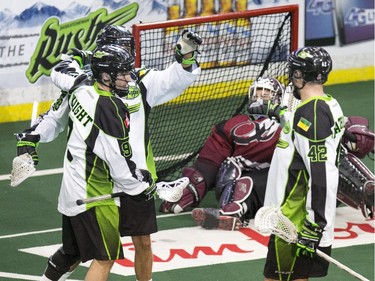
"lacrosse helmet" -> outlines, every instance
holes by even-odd
[[[332,60],[328,52],[324,49],[320,47],[304,47],[297,50],[290,55],[288,60],[289,74],[289,78],[291,82],[298,76],[304,80],[304,86],[307,82],[311,82],[323,84],[327,81],[328,75],[332,69]]]
[[[109,86],[113,92],[121,97],[128,95],[129,89],[124,90],[116,89],[115,84],[116,80],[119,73],[128,72],[133,73],[134,69],[134,58],[131,54],[126,48],[122,48],[116,45],[105,45],[97,48],[93,53],[91,63],[91,67],[94,79],[99,82],[104,84],[108,81],[103,81],[102,73],[107,73],[110,77]]]
[[[259,99],[263,99],[270,100],[274,103],[275,103],[279,104],[280,102],[281,94],[282,96],[284,90],[284,86],[276,79],[271,77],[260,77],[255,81],[253,82],[249,88],[248,94],[250,103],[258,100]],[[262,90],[261,96],[256,96],[258,95],[257,90]]]
[[[99,33],[97,37],[96,44],[97,42],[97,47],[110,44],[115,45],[117,45],[124,48],[127,48],[134,58],[135,54],[135,41],[133,36],[131,32],[128,28],[122,26],[108,25],[103,28]]]

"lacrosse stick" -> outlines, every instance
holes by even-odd
[[[171,202],[176,202],[180,200],[182,196],[184,188],[189,184],[189,180],[186,176],[175,181],[169,182],[160,182],[156,184],[156,192],[160,199],[165,200]],[[89,198],[83,199],[78,199],[76,202],[77,205],[80,205],[95,202],[106,200],[117,197],[121,197],[126,194],[123,192],[119,192],[117,193],[107,194]]]
[[[16,156],[13,160],[12,165],[12,169],[10,179],[11,181],[10,186],[15,187],[17,186],[29,177],[36,171],[33,160],[32,160],[31,156],[27,153],[24,154],[19,156]],[[33,105],[31,117],[31,122],[30,126],[33,126],[37,118],[38,111],[38,107],[39,103],[37,101],[33,101]]]
[[[255,227],[258,231],[262,233],[273,234],[279,237],[285,241],[289,243],[297,243],[297,239],[298,235],[295,225],[284,215],[282,213],[280,209],[275,207],[263,207],[258,210],[255,216],[254,223]],[[334,264],[341,269],[345,270],[348,273],[362,281],[370,281],[364,277],[346,266],[342,264],[328,255],[317,249],[316,254],[327,261]]]
[[[17,186],[33,174],[36,170],[31,156],[27,153],[21,155],[14,158],[12,164],[12,169],[10,178],[11,182],[10,181],[10,186],[15,187]]]

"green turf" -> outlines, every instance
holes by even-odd
[[[60,174],[40,177],[32,177],[20,186],[16,188],[9,187],[9,181],[0,181],[0,236],[50,229],[61,228],[61,217],[56,209],[61,177]],[[46,258],[20,252],[18,249],[54,244],[59,244],[61,240],[61,231],[0,239],[0,271],[40,276],[46,265]],[[193,280],[202,281],[238,281],[263,280],[262,274],[264,259],[257,260],[206,266],[154,273],[153,280],[160,281],[189,281]],[[331,94],[338,99],[346,115],[360,115],[369,119],[371,128],[374,129],[374,81],[330,86],[326,88],[326,92]],[[333,257],[362,274],[370,280],[374,280],[374,244],[370,245],[352,246],[333,250]],[[19,132],[28,126],[30,122],[0,123],[1,136],[0,141],[1,160],[0,165],[0,175],[10,174],[11,162],[16,152],[14,132]],[[49,144],[40,144],[39,149],[40,163],[37,170],[62,168],[65,142],[65,137],[63,133],[57,140]],[[161,230],[191,226],[195,225],[189,215],[159,219],[158,223]],[[328,277],[318,280],[332,281],[357,280],[331,264]],[[213,192],[209,192],[202,204],[206,207],[215,207],[216,203]],[[77,279],[83,279],[87,268],[79,267],[71,277]],[[134,276],[124,277],[112,273],[109,280],[134,281]],[[367,157],[364,161],[373,171],[374,162]],[[18,280],[14,279],[0,278],[2,280]]]

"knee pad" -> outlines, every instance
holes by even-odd
[[[60,247],[53,255],[49,257],[48,262],[47,268],[45,272],[45,276],[52,280],[57,280],[63,275],[69,271],[70,267],[80,260],[79,256],[75,256],[67,255],[64,251],[62,247]]]

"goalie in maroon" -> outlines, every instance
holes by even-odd
[[[263,205],[265,185],[270,161],[281,130],[279,124],[274,120],[262,115],[251,117],[244,113],[222,122],[214,126],[210,135],[207,139],[197,159],[192,167],[185,167],[182,172],[182,176],[190,178],[190,183],[184,190],[183,196],[179,202],[175,203],[163,201],[160,207],[161,212],[177,213],[188,210],[198,206],[208,191],[215,187],[215,194],[221,209],[195,209],[193,215],[198,223],[206,228],[221,228],[233,230],[239,228],[241,224],[239,218],[246,220],[254,217],[256,211]],[[265,100],[272,100],[275,104],[279,103],[284,90],[282,84],[276,79],[269,77],[260,77],[249,87],[249,97],[250,101]]]

